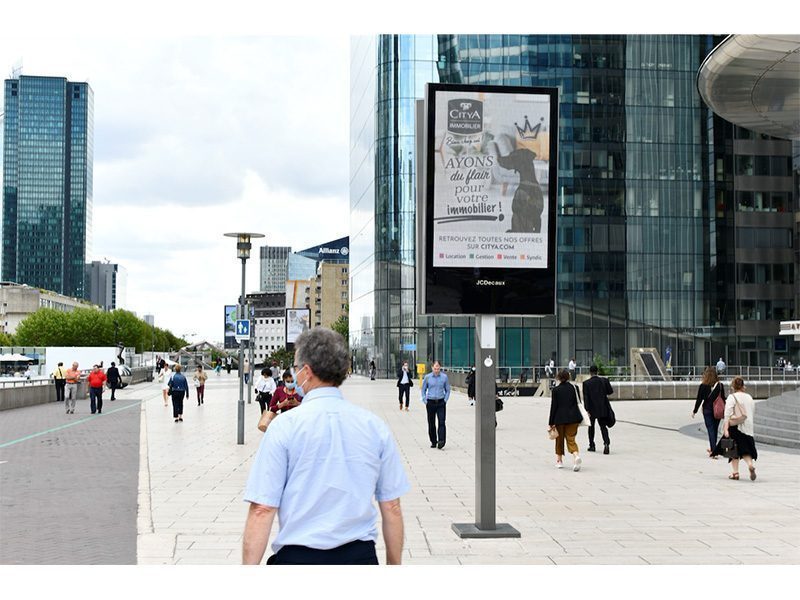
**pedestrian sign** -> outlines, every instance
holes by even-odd
[[[250,319],[237,319],[235,326],[235,337],[237,341],[249,340],[250,336]]]

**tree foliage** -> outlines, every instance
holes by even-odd
[[[616,359],[612,359],[608,361],[600,354],[596,353],[593,358],[593,363],[598,369],[598,374],[606,376],[616,374]]]
[[[69,313],[47,308],[41,308],[21,322],[14,337],[15,345],[24,346],[111,346],[118,344],[135,348],[137,352],[153,349],[157,351],[175,351],[187,344],[186,340],[177,337],[168,330],[152,327],[129,311],[119,309],[109,312],[85,308],[77,308]]]
[[[349,317],[346,313],[337,319],[331,326],[331,329],[336,332],[343,336],[345,343],[349,346]]]

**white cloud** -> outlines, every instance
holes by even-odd
[[[157,325],[171,329],[175,334],[196,333],[198,338],[221,339],[223,304],[236,302],[240,287],[240,263],[236,260],[235,241],[222,235],[228,231],[248,230],[267,234],[266,243],[304,248],[349,234],[348,179],[349,49],[347,36],[325,38],[251,37],[207,38],[196,37],[140,38],[129,35],[118,39],[83,38],[79,40],[0,39],[0,68],[8,70],[22,56],[24,74],[64,76],[71,80],[88,80],[95,93],[93,255],[89,259],[107,258],[128,268],[128,307],[140,314],[155,313]],[[254,246],[247,270],[248,292],[258,288],[258,244]]]

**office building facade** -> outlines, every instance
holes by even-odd
[[[70,296],[86,297],[84,271],[87,257],[91,251],[93,160],[93,91],[87,83],[71,82],[63,77],[22,76],[4,81],[2,248],[2,279],[47,289]]]
[[[260,249],[260,276],[261,291],[269,293],[283,293],[288,271],[288,258],[291,251],[291,247],[270,246],[262,246]]]
[[[86,287],[88,294],[87,299],[94,304],[101,306],[104,310],[109,311],[125,307],[127,290],[127,270],[119,264],[98,261],[94,261],[86,265]]]
[[[263,364],[274,351],[285,347],[285,307],[286,301],[284,293],[263,293],[247,294],[247,301],[253,311],[251,316],[253,331],[253,347],[254,365]]]
[[[391,375],[402,360],[428,361],[435,357],[452,367],[470,366],[474,356],[473,321],[469,316],[418,317],[414,298],[416,190],[415,102],[423,97],[426,82],[557,87],[560,95],[557,231],[557,312],[542,318],[501,318],[498,323],[498,362],[513,375],[552,359],[563,366],[572,358],[585,367],[596,355],[626,366],[631,347],[672,348],[672,365],[686,367],[714,363],[722,355],[729,364],[772,364],[778,353],[798,359],[799,344],[778,339],[778,322],[798,313],[793,301],[784,297],[796,282],[796,244],[789,221],[797,212],[797,183],[792,186],[791,147],[782,141],[754,136],[714,115],[699,97],[694,80],[702,61],[720,40],[712,36],[444,35],[355,37],[351,45],[351,294],[350,313],[351,343],[357,368],[374,358],[382,375]],[[785,282],[780,290],[752,287],[751,280]]]

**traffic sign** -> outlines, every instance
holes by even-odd
[[[236,320],[235,329],[235,337],[237,341],[249,340],[250,336],[250,319],[240,319]]]

